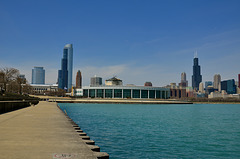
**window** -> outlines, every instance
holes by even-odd
[[[133,90],[132,93],[132,98],[140,98],[140,90]]]
[[[122,98],[122,89],[114,89],[114,98]]]
[[[105,92],[105,98],[112,98],[112,89],[106,89]]]

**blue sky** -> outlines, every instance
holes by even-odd
[[[74,53],[74,80],[77,70],[81,70],[83,77],[83,85],[89,85],[90,77],[97,75],[105,79],[115,76],[123,80],[124,84],[130,84],[143,85],[145,81],[152,81],[154,86],[164,86],[172,82],[179,83],[181,72],[186,72],[188,81],[191,85],[191,80],[194,52],[197,50],[202,73],[204,81],[213,79],[214,74],[219,73],[223,79],[233,79],[237,80],[237,76],[240,72],[240,0],[234,0],[125,0],[91,0],[87,1],[79,0],[43,0],[39,1],[27,0],[0,0],[0,67],[13,67],[19,69],[22,74],[25,74],[29,82],[31,82],[31,69],[35,66],[43,66],[46,71],[46,83],[55,83],[57,80],[57,71],[61,66],[61,61],[64,44],[73,43]]]

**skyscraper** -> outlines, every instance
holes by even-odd
[[[204,85],[202,81],[199,85],[199,92],[204,93]]]
[[[43,67],[34,67],[34,69],[32,69],[32,84],[45,84],[45,69],[44,71]]]
[[[238,86],[240,89],[240,74],[238,74]]]
[[[188,81],[186,79],[186,74],[187,73],[183,72],[181,74],[181,83],[179,83],[179,86],[186,87],[188,86]]]
[[[63,50],[63,57],[61,63],[61,70],[58,71],[58,86],[59,88],[67,90],[71,89],[72,85],[72,78],[73,62],[73,49],[72,44],[66,44]]]
[[[228,94],[235,94],[236,93],[236,89],[235,80],[233,79],[229,80],[226,80],[221,82],[221,90],[225,90]]]
[[[187,73],[183,72],[181,74],[181,82],[185,82],[186,80],[186,74]]]
[[[96,75],[93,77],[91,77],[91,82],[90,86],[93,87],[102,85],[102,78],[101,77],[97,77]]]
[[[193,63],[194,61],[193,69],[192,82],[192,86],[193,88],[198,90],[199,89],[199,85],[201,81],[202,83],[202,77],[200,67],[198,64],[198,59],[195,55],[194,59]]]
[[[215,74],[214,77],[214,81],[213,85],[214,89],[215,89],[219,90],[219,86],[221,83],[221,78],[220,74]]]
[[[82,88],[82,76],[80,70],[78,70],[76,77],[76,88]]]

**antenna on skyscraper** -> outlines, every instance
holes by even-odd
[[[197,58],[197,49],[195,52],[194,58]]]

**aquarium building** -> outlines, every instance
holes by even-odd
[[[169,88],[159,87],[138,86],[99,86],[95,87],[85,86],[82,89],[82,96],[86,98],[124,98],[143,99],[166,99],[170,98],[170,90]]]

